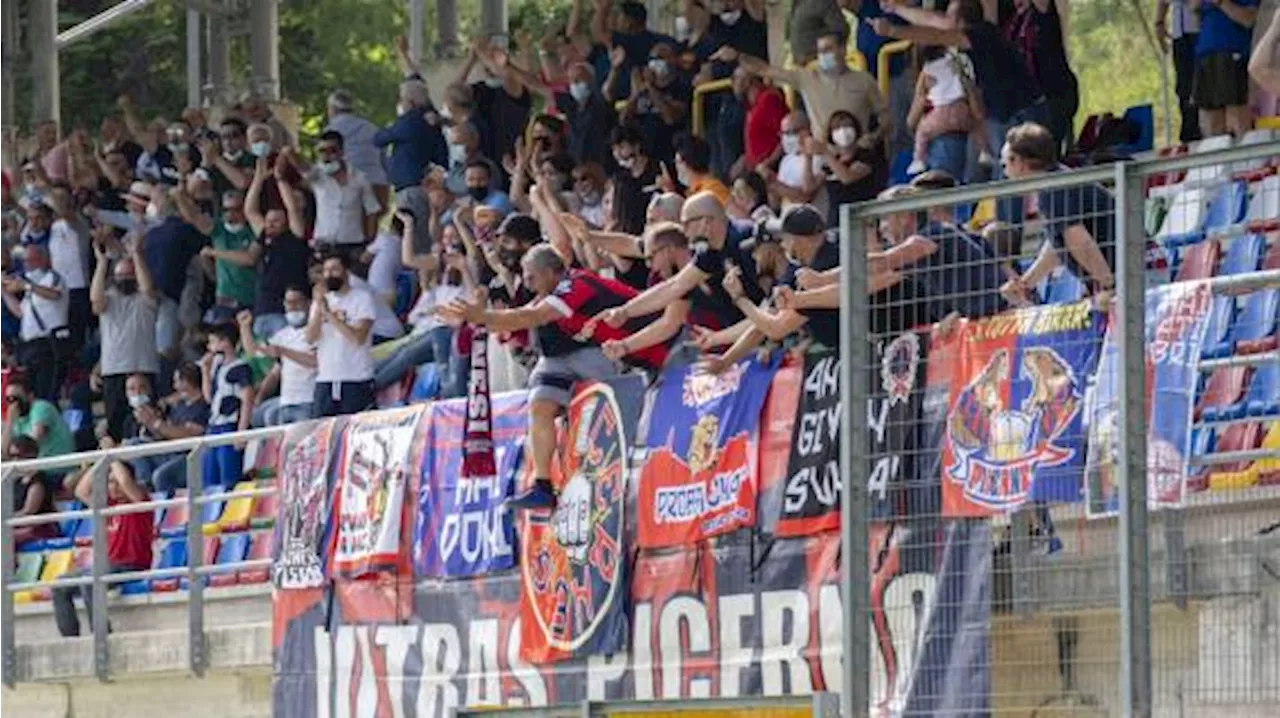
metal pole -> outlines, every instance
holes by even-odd
[[[16,681],[16,648],[14,598],[8,587],[13,583],[15,557],[13,528],[9,523],[13,513],[13,481],[20,479],[12,472],[6,471],[0,477],[0,624],[5,628],[0,633],[2,644],[2,654],[3,683],[10,688],[14,688]]]
[[[1120,509],[1119,524],[1121,667],[1121,704],[1123,714],[1137,718],[1149,718],[1152,708],[1147,506],[1147,437],[1145,357],[1145,267],[1143,223],[1144,193],[1142,180],[1125,162],[1115,164],[1117,288],[1117,325],[1119,413],[1118,477]]]
[[[29,9],[29,43],[32,63],[33,125],[50,119],[60,125],[60,112],[59,61],[57,45],[57,0],[32,0]]]
[[[186,61],[187,103],[188,107],[200,107],[202,103],[202,81],[201,64],[202,42],[202,15],[198,10],[188,9],[186,13]]]
[[[57,35],[56,40],[57,47],[60,49],[80,40],[84,39],[148,6],[152,0],[125,0]]]
[[[408,42],[410,55],[416,62],[421,62],[423,58],[423,52],[425,20],[425,0],[408,0],[409,27]]]
[[[203,618],[203,576],[197,575],[197,569],[204,563],[203,548],[203,505],[196,502],[203,493],[203,447],[196,447],[186,457],[188,517],[187,527],[188,559],[189,659],[189,669],[194,676],[202,677],[207,667]]]
[[[100,513],[107,503],[108,477],[111,461],[105,460],[97,463],[92,469],[91,521],[93,525],[92,570],[93,582],[89,588],[92,598],[92,609],[90,620],[93,637],[95,674],[100,681],[105,682],[109,680],[107,585],[101,579],[110,572],[106,519]]]
[[[16,166],[19,152],[16,146],[17,134],[17,124],[14,109],[16,94],[16,73],[12,71],[19,61],[18,2],[4,2],[0,7],[2,14],[0,21],[0,31],[3,35],[2,41],[3,65],[11,70],[1,74],[0,80],[3,90],[0,106],[2,133],[0,137],[4,165],[10,167]]]
[[[230,65],[229,42],[225,19],[218,15],[209,14],[207,23],[208,39],[208,80],[206,84],[209,90],[209,96],[212,104],[217,105],[227,102],[227,84],[230,73]]]
[[[482,0],[482,19],[481,26],[486,38],[505,37],[507,33],[508,25],[507,7],[506,0]]]
[[[459,44],[458,33],[458,23],[457,0],[436,0],[436,18],[437,30],[436,53],[441,56],[446,56],[455,51]]]
[[[864,220],[854,215],[852,206],[844,206],[841,216],[841,262],[844,290],[840,305],[841,317],[840,347],[841,425],[840,463],[842,477],[841,536],[843,614],[843,676],[841,702],[842,714],[847,717],[868,715],[869,707],[869,630],[868,623],[869,577],[866,491],[869,445],[867,418],[868,391],[866,372],[869,362],[869,309],[866,291],[865,233],[858,230]]]
[[[278,0],[256,0],[250,4],[250,36],[253,89],[265,102],[278,102],[280,98],[279,45],[278,39],[279,29]]]

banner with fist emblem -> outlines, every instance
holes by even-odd
[[[419,424],[425,407],[421,405],[401,410],[359,414],[350,418],[342,435],[339,457],[335,463],[337,472],[332,504],[334,517],[330,555],[333,575],[349,578],[357,578],[379,572],[389,571],[404,575],[409,574],[407,543],[405,500],[412,474],[418,467],[416,459],[422,454],[417,442]]]
[[[328,511],[328,485],[331,437],[335,419],[328,418],[294,425],[287,430],[279,458],[278,481],[280,520],[276,522],[272,569],[273,583],[279,589],[315,588],[322,586],[325,580],[321,555]]]
[[[945,516],[982,516],[1015,510],[1027,502],[1080,502],[1087,441],[1082,418],[1086,385],[1098,362],[1106,317],[1087,302],[1082,303],[1028,308],[981,320],[965,322],[943,349],[937,346],[929,367],[929,384],[950,383],[951,393],[942,450],[942,510]]]
[[[526,511],[521,526],[520,546],[522,659],[539,664],[593,654],[609,655],[626,648],[626,560],[624,542],[627,484],[633,470],[632,453],[644,397],[644,379],[634,375],[579,386],[571,402],[553,463],[551,480],[559,495],[554,512]]]
[[[774,364],[764,365],[753,359],[736,363],[717,376],[701,372],[691,365],[674,366],[664,373],[649,412],[646,460],[640,472],[638,492],[637,543],[643,548],[694,544],[705,539],[754,525],[758,477],[756,444],[761,410],[774,372]]]

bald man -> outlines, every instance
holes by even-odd
[[[697,316],[705,317],[716,325],[707,327],[716,331],[738,324],[744,318],[722,286],[726,271],[731,267],[739,267],[745,272],[753,272],[754,263],[730,237],[730,225],[723,204],[712,192],[700,192],[688,198],[681,209],[681,223],[694,251],[693,261],[687,264],[673,276],[652,287],[619,307],[602,313],[604,321],[615,327],[622,326],[628,319],[652,314],[673,303],[687,298],[692,302]],[[747,281],[748,286],[755,286],[755,281]]]

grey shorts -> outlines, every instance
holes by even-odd
[[[539,358],[530,375],[531,401],[541,400],[550,401],[562,406],[567,406],[571,398],[572,386],[579,381],[604,380],[620,375],[618,365],[604,356],[599,347],[586,347],[565,355]]]

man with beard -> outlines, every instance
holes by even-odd
[[[331,251],[325,256],[322,267],[322,280],[313,286],[310,314],[305,333],[305,340],[316,347],[317,369],[313,411],[316,417],[344,415],[370,409],[375,399],[372,348],[372,329],[376,313],[376,300],[370,291],[350,286],[350,257],[341,251]]]

